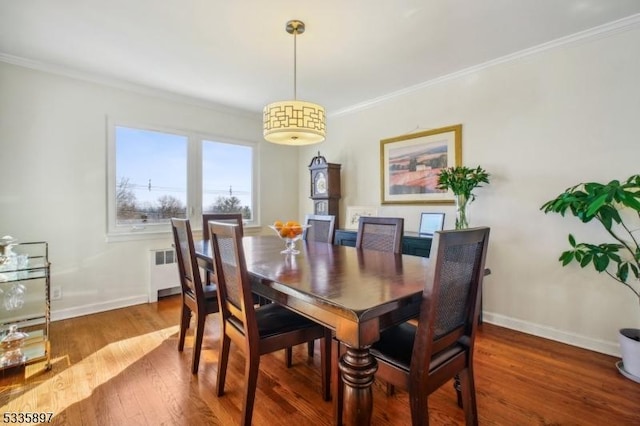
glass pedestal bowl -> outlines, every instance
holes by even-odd
[[[0,347],[3,352],[2,357],[0,357],[0,366],[5,367],[20,364],[26,361],[26,357],[21,350],[28,335],[28,334],[17,330],[17,325],[11,325],[9,332],[0,341]]]
[[[304,225],[284,226],[278,227],[272,225],[268,226],[283,240],[285,241],[285,249],[280,252],[283,254],[289,254],[293,255],[301,253],[296,248],[296,242],[302,238],[304,231],[305,230],[312,226],[310,225]]]

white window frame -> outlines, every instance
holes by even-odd
[[[246,227],[259,226],[258,192],[259,160],[259,143],[241,140],[189,130],[178,129],[108,118],[107,123],[107,186],[106,190],[107,198],[106,202],[107,210],[106,239],[109,242],[161,238],[171,238],[170,224],[117,225],[116,190],[116,127],[123,127],[178,135],[187,137],[187,217],[191,223],[192,230],[201,230],[202,224],[202,147],[204,141],[225,143],[252,147],[252,220],[245,223]]]

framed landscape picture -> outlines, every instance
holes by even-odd
[[[454,203],[453,195],[448,192],[436,189],[438,176],[442,168],[461,165],[462,124],[450,126],[381,140],[380,144],[381,172],[381,204],[447,204]]]

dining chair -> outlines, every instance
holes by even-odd
[[[307,214],[305,217],[305,225],[311,225],[311,227],[304,230],[303,235],[303,240],[322,242],[333,244],[335,221],[335,215],[319,215]]]
[[[202,230],[202,234],[203,240],[209,240],[210,236],[210,232],[208,224],[209,221],[215,221],[225,223],[237,224],[240,229],[241,238],[244,234],[243,219],[242,214],[238,213],[204,213],[202,216],[203,225]],[[208,284],[215,285],[216,280],[214,272],[206,268],[210,265],[200,265],[203,267],[206,279]],[[285,349],[285,363],[288,368],[292,366],[293,360],[293,352],[291,347]],[[253,295],[254,303],[261,305],[271,303],[271,301],[264,297],[255,294]],[[308,351],[309,357],[313,357],[314,351],[314,346],[313,342],[308,342]],[[257,279],[250,276],[250,280]]]
[[[179,275],[181,287],[182,304],[178,345],[178,350],[183,352],[187,332],[193,312],[196,317],[196,325],[192,359],[192,373],[196,374],[198,370],[206,317],[210,314],[218,312],[219,308],[216,285],[209,285],[203,286],[199,270],[199,266],[195,256],[195,250],[189,219],[172,218],[171,223],[175,249],[177,254]]]
[[[202,240],[209,240],[210,235],[209,232],[208,222],[212,220],[227,223],[233,223],[239,225],[242,237],[244,235],[243,226],[243,218],[241,213],[204,213],[202,216]],[[201,266],[205,274],[207,284],[215,284],[215,275],[206,267],[209,265],[201,264]],[[268,302],[264,299],[256,297],[257,302],[261,304],[267,303]]]
[[[208,221],[214,221],[238,224],[241,232],[241,236],[244,236],[243,229],[243,218],[241,213],[202,213],[202,240],[208,240],[210,235],[209,232]]]
[[[396,253],[401,253],[402,249],[402,239],[404,223],[404,218],[383,217],[361,216],[359,220],[358,230],[356,240],[356,248],[371,249],[381,251],[386,251]]]
[[[330,330],[276,303],[256,306],[253,301],[239,226],[211,221],[209,225],[215,273],[217,277],[219,296],[220,314],[222,329],[216,393],[221,397],[224,393],[226,373],[231,342],[244,351],[245,359],[245,388],[243,400],[242,421],[243,426],[251,424],[260,359],[262,355],[321,338],[321,386],[324,400],[330,400],[329,386],[330,374],[331,334]]]
[[[382,332],[378,341],[371,346],[371,354],[377,359],[378,367],[375,376],[409,392],[409,396],[412,425],[429,425],[428,396],[451,379],[460,380],[460,387],[455,390],[465,412],[466,425],[478,425],[478,419],[473,369],[473,354],[480,307],[480,299],[490,228],[484,227],[471,229],[442,231],[436,232],[433,251],[435,262],[427,271],[426,285],[423,292],[417,326],[405,322]],[[336,423],[341,425],[342,407],[342,398],[336,398]]]

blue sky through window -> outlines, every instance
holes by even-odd
[[[129,179],[129,184],[139,203],[154,203],[160,197],[164,195],[170,195],[174,196],[186,204],[187,170],[187,136],[123,127],[116,127],[116,174],[117,184],[124,178]]]
[[[252,148],[248,146],[208,141],[203,141],[203,208],[208,207],[214,203],[219,196],[228,196],[233,195],[241,200],[241,205],[251,207],[252,179]]]

